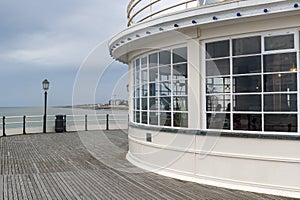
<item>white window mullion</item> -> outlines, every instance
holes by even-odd
[[[228,40],[230,41],[229,47],[230,55],[229,53],[230,59],[230,129],[232,132],[233,128],[233,46],[232,39]]]

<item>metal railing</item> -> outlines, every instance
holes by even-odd
[[[81,115],[65,115],[65,123],[66,131],[78,131],[99,130],[128,129],[128,114],[83,114]],[[3,116],[0,122],[0,136],[3,136],[19,134],[36,133],[43,133],[43,115],[36,115],[34,116]],[[55,132],[55,128],[56,115],[47,115],[47,128],[46,132]]]
[[[127,10],[127,16],[128,22],[127,26],[131,26],[133,24],[137,23],[150,19],[154,17],[158,17],[163,15],[172,13],[190,8],[193,8],[207,5],[217,3],[229,1],[237,1],[235,0],[172,0],[174,1],[166,0],[131,0],[128,5]]]

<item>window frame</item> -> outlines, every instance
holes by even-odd
[[[202,83],[202,88],[203,88],[201,93],[203,97],[201,105],[202,105],[204,109],[201,113],[203,121],[201,124],[202,128],[207,131],[230,132],[238,132],[266,134],[276,134],[289,135],[294,134],[298,135],[300,127],[300,114],[299,116],[300,106],[299,96],[300,90],[299,70],[300,58],[300,29],[287,29],[289,30],[284,30],[264,32],[252,34],[244,34],[218,38],[205,40],[201,41],[202,48],[201,59],[201,64],[203,67],[202,72],[204,79]],[[206,51],[206,44],[209,43],[221,41],[225,40],[229,40],[230,46],[229,50],[230,74],[229,73],[230,81],[230,88],[231,88],[229,93],[219,93],[214,95],[230,95],[231,110],[230,111],[230,126],[231,126],[229,130],[223,129],[216,129],[208,128],[207,126],[208,120],[207,115],[208,113],[212,114],[217,112],[209,111],[207,109],[207,96],[209,96],[206,90],[207,85],[206,84],[207,78],[215,78],[218,76],[206,76],[206,61],[211,59],[207,59]],[[297,91],[284,91],[266,92],[264,86],[264,76],[268,74],[274,74],[281,71],[266,73],[264,71],[264,56],[279,53],[281,54],[286,53],[293,53],[296,52],[296,65],[297,69],[296,72],[290,71],[291,72],[286,71],[281,73],[296,74],[297,84],[296,83]],[[264,111],[264,99],[265,95],[270,95],[272,94],[289,94],[293,95],[296,94],[297,98],[297,111],[288,112],[268,111]],[[297,132],[285,132],[273,130],[274,131],[265,131],[265,123],[264,116],[270,114],[291,114],[297,116]],[[249,54],[233,56],[233,40],[236,39],[251,37],[255,37],[256,36],[261,36],[261,51],[259,54]],[[233,96],[240,94],[244,95],[257,94],[261,94],[261,111],[257,112],[249,111],[233,111]],[[233,73],[233,59],[241,57],[257,56],[259,55],[261,58],[261,71],[256,73],[236,74]],[[262,129],[258,131],[242,130],[235,130],[233,126],[234,120],[232,116],[238,113],[243,114],[260,114],[262,119],[261,124]],[[259,75],[261,79],[261,91],[257,93],[248,92],[242,93],[234,93],[232,87],[233,89],[233,81],[234,77],[249,76],[254,76]],[[293,33],[294,37],[294,48],[288,49],[284,49],[268,51],[265,50],[265,37],[272,36],[288,35]],[[225,77],[221,75],[220,77]]]
[[[188,76],[188,56],[185,62],[179,62],[173,63],[173,51],[181,48],[185,48],[187,53],[187,44],[182,44],[166,48],[147,52],[143,54],[139,55],[132,59],[131,65],[133,70],[133,88],[135,88],[137,84],[134,74],[136,73],[135,66],[136,61],[139,60],[140,64],[142,58],[147,57],[147,90],[148,92],[146,97],[147,99],[147,110],[144,110],[140,107],[139,111],[134,106],[131,112],[133,116],[131,122],[137,124],[141,124],[149,126],[161,127],[184,128],[188,128],[188,117],[186,120],[186,126],[176,126],[174,120],[176,114],[181,113],[188,116],[188,109],[183,111],[179,110],[175,110],[174,106],[174,102],[176,97],[181,98],[186,98],[186,103],[188,107],[188,83],[189,85]],[[174,78],[173,67],[180,65],[186,65],[186,71],[187,73],[185,78],[180,77]],[[170,71],[169,80],[160,80],[160,72],[161,68],[166,66],[170,66]],[[170,64],[160,64],[160,54],[158,53],[168,51],[170,52]],[[184,88],[185,86],[184,94],[175,94],[175,88],[176,81],[185,81]],[[170,98],[170,110],[163,110],[161,102],[163,98]],[[161,94],[161,87],[163,83],[167,84],[171,91],[166,93],[170,93],[166,97]],[[149,74],[151,68],[156,68],[158,77],[150,81],[150,72]],[[155,53],[157,57],[156,65],[150,66],[150,61],[149,57]],[[161,120],[165,119],[163,116],[169,115],[167,114],[170,113],[171,117],[166,119],[171,120],[170,125],[161,124]],[[150,117],[157,115],[157,120],[158,125],[154,124],[150,122]],[[147,123],[142,123],[142,113],[147,111]],[[154,95],[150,95],[150,85],[155,83],[155,88]],[[158,108],[154,109],[150,107],[151,101],[155,99]],[[140,118],[139,122],[135,119],[136,115],[136,111],[140,113]],[[139,102],[141,105],[142,99],[142,90],[140,86],[140,98]],[[139,70],[140,76],[139,85],[142,86],[141,79],[141,70]],[[138,99],[133,92],[133,100]],[[155,120],[154,123],[157,121]]]

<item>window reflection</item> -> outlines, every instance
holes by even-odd
[[[225,75],[229,75],[230,73],[230,63],[229,59],[221,59],[223,60],[207,61],[206,64],[206,75],[209,76]]]
[[[290,34],[288,35],[281,35],[277,36],[265,37],[265,50],[268,51],[272,50],[289,49],[293,49],[294,47],[294,34]]]
[[[164,81],[171,80],[171,67],[169,64],[168,66],[164,66],[159,68],[159,79],[160,81]]]
[[[261,95],[234,95],[233,98],[234,106],[234,110],[237,111],[261,111]]]
[[[264,117],[265,121],[264,123],[264,127],[265,131],[269,131],[286,132],[296,132],[298,131],[297,124],[297,115],[295,114],[266,114]]]
[[[217,112],[223,112],[230,111],[231,107],[230,106],[230,95],[210,95],[206,97],[206,102],[207,102],[206,106],[206,110],[208,111]]]
[[[183,79],[187,78],[187,64],[180,64],[178,65],[174,65],[173,68],[173,79]]]
[[[171,55],[170,51],[163,51],[159,52],[159,64],[162,65],[166,65],[171,64]]]
[[[150,112],[149,115],[149,124],[154,125],[158,125],[158,122],[159,116],[158,112]]]
[[[297,89],[297,74],[295,73],[278,73],[276,74],[265,75],[264,78],[264,91],[267,92],[272,92],[291,91],[296,91]]]
[[[177,48],[170,50],[166,50],[144,56],[135,60],[133,64],[134,71],[133,73],[135,81],[133,81],[135,89],[133,103],[134,122],[153,125],[164,126],[188,127],[188,113],[187,80],[187,50],[186,46],[181,48]]]
[[[264,58],[264,72],[277,72],[290,71],[293,66],[296,66],[297,61],[296,60],[296,53],[282,53],[284,54],[279,54],[265,55]]]
[[[256,73],[260,73],[261,71],[261,56],[251,56],[249,57],[244,57],[234,58],[233,61],[233,73],[235,74],[239,74]]]
[[[178,63],[187,62],[187,48],[185,47],[181,48],[175,49],[173,51],[173,63]]]
[[[187,80],[177,80],[173,85],[173,94],[176,95],[187,95]]]
[[[187,97],[185,97],[175,96],[173,99],[174,103],[173,101],[174,110],[179,111],[187,111],[188,107]]]
[[[154,54],[150,54],[149,57],[149,67],[151,68],[152,67],[156,67],[158,64],[158,58],[157,53],[152,53]]]
[[[262,129],[262,116],[259,114],[233,114],[233,129],[236,130],[244,130],[257,131],[261,131]]]
[[[217,112],[219,113],[208,113],[207,116],[207,125],[208,129],[230,129],[230,113],[221,113]]]
[[[171,112],[160,112],[160,125],[165,126],[171,126]]]
[[[214,78],[207,78],[206,81],[207,93],[230,93],[230,77],[218,77]]]
[[[239,55],[253,54],[257,54],[261,52],[261,37],[259,36],[254,36],[256,37],[251,37],[235,39],[233,41],[233,54],[234,56]]]
[[[234,92],[238,93],[253,92],[260,92],[261,90],[261,76],[259,75],[255,75],[257,76],[244,76],[234,77],[234,82],[235,86],[234,88]]]
[[[161,82],[160,84],[159,82],[160,88],[160,95],[163,96],[170,96],[171,94],[171,82]]]
[[[295,94],[267,94],[269,95],[264,95],[264,111],[297,111],[297,95]]]
[[[206,44],[206,49],[207,55],[206,53],[206,58],[212,58],[225,57],[229,56],[229,40],[224,40],[226,41],[222,41],[214,42]]]

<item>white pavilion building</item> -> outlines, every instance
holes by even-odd
[[[235,189],[300,198],[300,137],[299,133],[300,119],[299,83],[300,41],[300,0],[294,0],[167,0],[131,0],[128,6],[128,28],[119,33],[112,38],[109,45],[111,55],[117,60],[128,64],[130,73],[129,84],[130,97],[129,101],[130,113],[130,124],[128,132],[129,144],[128,160],[137,166],[167,176],[200,183]]]

